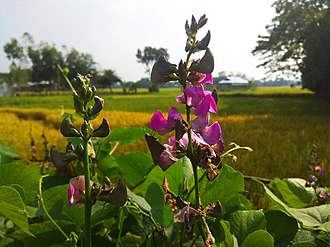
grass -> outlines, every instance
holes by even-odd
[[[255,150],[251,153],[241,151],[236,153],[238,160],[230,165],[246,174],[270,178],[277,177],[307,177],[309,173],[308,168],[309,153],[314,143],[319,147],[323,167],[329,171],[330,167],[330,152],[329,148],[330,138],[330,100],[318,99],[308,91],[290,87],[286,88],[258,88],[254,90],[235,92],[220,92],[218,106],[219,114],[211,119],[216,120],[221,124],[227,149],[231,141],[243,146],[249,146]],[[58,130],[62,111],[73,112],[72,100],[70,94],[49,96],[45,95],[32,97],[28,96],[8,97],[0,98],[0,126],[4,131],[0,138],[0,144],[10,146],[22,152],[25,156],[29,158],[30,138],[30,133],[35,139],[38,146],[42,146],[41,134],[45,133],[50,143],[61,147],[64,142]],[[167,112],[169,105],[179,106],[175,101],[175,96],[179,94],[179,89],[161,89],[159,93],[148,94],[144,91],[137,94],[130,94],[126,95],[118,94],[111,95],[107,92],[100,92],[105,100],[105,109],[104,116],[109,120],[112,130],[118,126],[147,126],[151,115],[158,109]],[[118,150],[117,154],[135,150],[147,152],[147,148],[143,140],[136,145],[123,147]],[[183,106],[177,107],[183,111]]]

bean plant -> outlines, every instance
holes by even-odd
[[[177,80],[181,86],[174,101],[184,106],[184,112],[179,112],[175,106],[169,104],[167,116],[157,108],[150,119],[150,127],[117,128],[110,131],[110,120],[99,118],[106,103],[98,94],[91,75],[77,75],[75,79],[69,81],[67,69],[57,66],[71,89],[73,112],[63,114],[59,128],[66,144],[65,151],[54,146],[50,148],[50,164],[48,155],[41,167],[24,159],[20,154],[0,145],[0,246],[157,246],[219,246],[223,247],[314,246],[330,246],[330,208],[328,202],[329,189],[326,182],[326,171],[313,155],[310,167],[312,173],[309,179],[295,178],[275,178],[266,185],[264,180],[245,176],[230,166],[236,158],[236,150],[253,151],[250,147],[225,142],[220,123],[212,121],[212,116],[218,113],[222,106],[217,106],[218,96],[213,80],[214,59],[210,47],[211,31],[203,31],[209,19],[204,15],[197,19],[193,16],[184,26],[187,41],[182,45],[187,56],[176,64],[169,62],[161,55],[151,70],[151,81],[156,86]],[[150,153],[132,152],[120,155],[115,153],[118,146],[130,144],[138,140],[145,140]],[[247,178],[263,195],[262,208],[252,204],[245,186]]]

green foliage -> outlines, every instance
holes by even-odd
[[[5,185],[10,186],[15,184],[19,186],[24,189],[25,201],[26,204],[30,204],[34,205],[36,202],[36,197],[38,193],[38,183],[40,175],[39,169],[32,167],[28,167],[23,163],[17,160],[17,162],[1,164],[0,167],[0,185]]]
[[[266,27],[267,31],[269,35],[259,37],[258,43],[252,54],[261,54],[264,61],[260,66],[267,68],[271,73],[280,72],[292,74],[296,76],[301,72],[303,85],[308,88],[321,95],[329,95],[329,80],[327,79],[329,74],[328,70],[329,64],[329,52],[325,52],[328,49],[329,31],[329,1],[317,0],[310,1],[304,0],[296,0],[292,1],[284,0],[276,0],[273,5],[277,15],[272,19],[272,23]]]
[[[19,192],[12,187],[8,186],[0,186],[0,215],[2,215],[9,219],[11,221],[16,225],[24,232],[30,235],[34,235],[29,231],[28,218],[27,211],[25,210],[25,206]]]

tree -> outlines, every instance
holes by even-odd
[[[93,83],[98,86],[107,87],[111,88],[110,89],[111,94],[112,92],[112,85],[115,83],[120,82],[121,84],[122,80],[115,74],[117,73],[113,70],[109,69],[107,70],[105,70],[98,75],[93,79]]]
[[[12,38],[9,42],[4,45],[3,49],[6,54],[7,58],[11,61],[10,70],[7,77],[7,81],[11,84],[16,84],[14,83],[20,84],[24,83],[28,81],[30,77],[30,70],[23,68],[22,67],[26,60],[26,55],[24,52],[24,47],[20,44],[18,40],[14,38]]]
[[[95,68],[96,63],[93,58],[91,54],[85,53],[80,52],[73,48],[71,48],[71,49],[66,55],[64,59],[65,61],[65,66],[69,68],[69,73],[68,77],[71,79],[75,77],[78,73],[81,74],[91,74],[95,76],[96,76],[96,66]]]
[[[330,95],[330,45],[330,11],[328,10],[325,15],[323,19],[316,25],[310,28],[309,35],[306,39],[304,46],[305,50],[305,56],[303,59],[303,63],[301,71],[302,73],[302,81],[303,87],[308,88],[315,92],[319,95],[323,95],[325,96]]]
[[[62,52],[57,49],[55,45],[51,45],[42,42],[37,48],[28,47],[28,54],[30,59],[32,63],[32,81],[42,81],[44,80],[53,82],[57,80],[58,76],[57,71],[57,64],[63,64],[63,59]]]
[[[11,38],[11,40],[7,43],[4,45],[3,49],[6,54],[7,58],[11,61],[12,61],[12,65],[10,66],[19,67],[19,63],[24,57],[24,52],[23,48],[19,43],[17,39],[13,38]]]
[[[166,48],[155,48],[148,46],[147,47],[146,46],[142,52],[139,48],[137,51],[136,57],[138,62],[144,64],[146,68],[146,72],[150,78],[151,66],[152,68],[152,66],[162,54],[167,61],[169,59],[169,55]],[[150,92],[157,91],[159,90],[157,85],[152,85],[148,87]]]
[[[255,55],[260,54],[263,61],[259,66],[267,68],[269,73],[288,73],[296,77],[308,71],[316,69],[316,63],[310,61],[307,65],[306,62],[313,58],[307,58],[311,53],[306,51],[308,48],[310,42],[308,40],[312,32],[313,34],[315,28],[320,26],[320,24],[325,17],[329,6],[329,1],[325,0],[276,0],[273,5],[276,11],[276,15],[272,20],[272,24],[266,26],[266,28],[268,35],[259,37],[256,48],[251,52]],[[318,93],[319,91],[308,86],[308,82],[303,84]],[[330,26],[322,25],[322,28],[326,30],[330,28]],[[307,78],[302,75],[302,79]],[[314,42],[319,42],[318,41],[314,39]],[[326,66],[329,67],[330,63]]]

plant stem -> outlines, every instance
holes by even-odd
[[[49,175],[44,175],[40,177],[39,182],[39,190],[40,202],[43,210],[47,217],[59,231],[65,238],[67,242],[69,241],[69,237],[66,234],[61,228],[54,220],[49,214],[44,204],[42,193],[42,184],[43,178],[48,176]]]
[[[91,211],[92,207],[91,200],[91,196],[90,175],[89,163],[88,144],[89,139],[86,139],[84,145],[84,166],[85,186],[85,230],[84,228],[85,236],[85,245],[86,247],[90,247],[92,246],[91,235]]]

